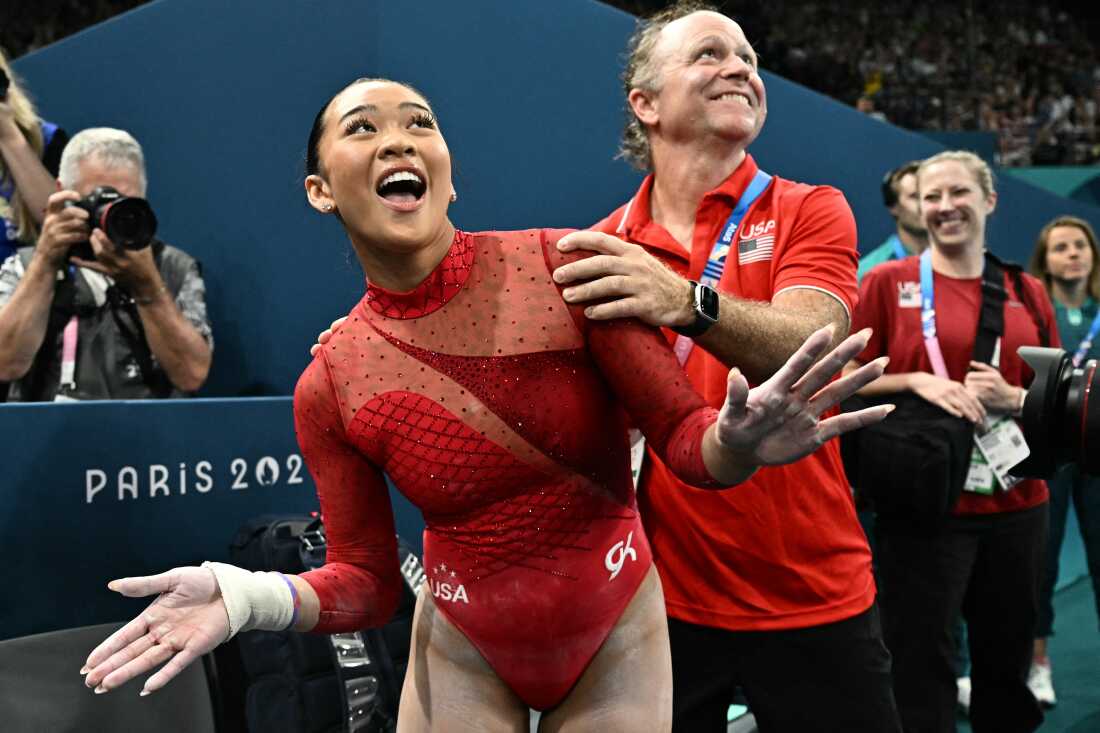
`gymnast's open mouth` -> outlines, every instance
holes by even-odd
[[[386,169],[377,181],[376,192],[386,205],[397,211],[413,211],[421,206],[428,188],[425,175],[414,166],[399,166]]]

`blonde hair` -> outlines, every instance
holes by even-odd
[[[1052,277],[1047,266],[1046,257],[1049,245],[1049,237],[1052,230],[1058,227],[1073,227],[1083,231],[1092,253],[1092,266],[1089,274],[1087,290],[1092,299],[1100,300],[1100,250],[1095,232],[1088,222],[1075,216],[1062,215],[1049,222],[1041,229],[1029,263],[1029,272],[1043,282],[1049,294],[1052,288]]]
[[[919,181],[920,174],[928,167],[937,163],[952,161],[961,163],[970,173],[978,183],[985,196],[988,197],[995,193],[994,177],[991,169],[987,163],[974,153],[962,150],[951,150],[941,152],[926,159],[921,162],[916,172]]]
[[[639,21],[634,32],[628,42],[626,53],[627,59],[622,78],[624,91],[628,99],[631,91],[636,88],[652,92],[659,92],[659,65],[653,55],[661,32],[671,22],[700,11],[720,12],[716,6],[701,0],[681,0],[675,4]],[[623,133],[618,156],[624,159],[638,170],[647,171],[653,167],[648,135],[643,125],[633,112],[628,102],[626,108],[627,119]]]
[[[18,78],[12,70],[2,49],[0,49],[0,67],[9,78],[10,83],[5,102],[12,108],[15,123],[22,133],[37,157],[41,158],[44,148],[44,140],[39,119],[31,99],[21,86]],[[14,223],[18,239],[25,242],[32,242],[37,238],[38,227],[32,212],[23,200],[16,187],[11,200]],[[6,184],[12,181],[11,173],[0,158],[0,184]]]

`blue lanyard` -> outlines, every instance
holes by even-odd
[[[1076,368],[1082,364],[1087,353],[1091,347],[1098,332],[1100,332],[1100,309],[1096,315],[1085,338],[1081,341],[1078,348],[1073,357],[1073,364]]]
[[[936,338],[936,321],[934,303],[934,288],[930,249],[926,249],[920,256],[921,317],[922,331],[925,340]]]
[[[893,247],[893,253],[894,259],[903,259],[909,256],[909,253],[901,242],[898,236],[896,234],[889,237]]]
[[[922,333],[926,351],[934,373],[941,378],[949,378],[948,373],[936,332],[936,324],[934,302],[934,288],[930,249],[924,251],[920,257],[921,303],[921,315]]]
[[[705,267],[700,281],[714,288],[723,274],[726,259],[735,235],[744,216],[752,204],[767,187],[773,178],[759,168],[752,180],[738,201],[714,245]]]

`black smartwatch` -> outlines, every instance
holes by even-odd
[[[719,298],[717,292],[709,286],[693,281],[689,281],[692,287],[692,296],[693,310],[695,319],[693,323],[685,326],[672,327],[674,331],[684,336],[695,338],[706,332],[712,325],[718,321],[719,313]]]

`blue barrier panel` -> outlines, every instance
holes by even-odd
[[[159,0],[17,60],[44,116],[71,131],[98,125],[125,126],[144,144],[149,168],[150,196],[165,238],[203,261],[217,349],[204,396],[289,395],[316,333],[362,297],[362,273],[337,222],[308,208],[302,188],[304,146],[313,115],[328,96],[357,76],[382,75],[412,82],[433,101],[453,156],[459,201],[450,209],[455,224],[464,229],[591,225],[622,203],[634,192],[640,177],[614,156],[625,113],[619,74],[634,17],[593,0],[420,2]],[[836,186],[845,193],[857,218],[861,252],[877,246],[894,228],[879,195],[882,174],[904,161],[929,155],[943,148],[925,137],[876,120],[764,70],[770,117],[751,151],[764,169],[787,178]],[[1100,209],[1059,198],[1014,179],[1001,182],[1000,210],[990,223],[990,243],[1001,255],[1025,261],[1041,224],[1060,213],[1073,213],[1100,222]]]
[[[139,612],[148,601],[125,599],[105,588],[112,578],[161,572],[177,565],[228,559],[228,546],[240,524],[260,514],[317,511],[314,484],[301,460],[294,434],[291,398],[250,399],[19,405],[0,406],[0,463],[4,468],[0,486],[0,533],[5,545],[3,578],[7,600],[0,605],[0,638],[125,619]],[[398,532],[419,550],[422,525],[418,512],[398,496],[395,500]]]

